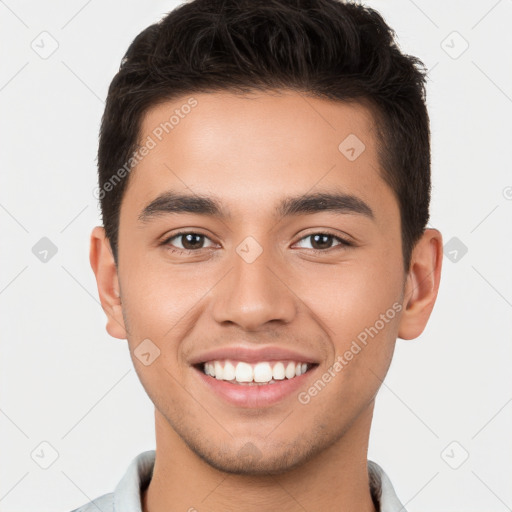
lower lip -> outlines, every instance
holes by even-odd
[[[227,381],[217,379],[207,375],[197,368],[193,368],[203,382],[212,390],[229,403],[239,407],[254,408],[260,408],[270,406],[297,392],[300,388],[305,386],[305,383],[315,371],[317,367],[316,365],[304,374],[290,379],[279,380],[271,384],[251,385],[237,384],[233,384]]]

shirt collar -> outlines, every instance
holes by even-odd
[[[141,453],[134,458],[130,464],[124,476],[115,488],[113,501],[114,503],[113,512],[142,512],[141,496],[142,492],[151,481],[156,454],[156,450],[149,450]],[[368,468],[372,497],[377,508],[378,512],[407,512],[399,500],[389,478],[382,468],[375,462],[368,460]]]

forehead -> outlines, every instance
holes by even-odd
[[[126,195],[137,201],[141,210],[143,205],[166,189],[199,194],[213,193],[222,197],[227,210],[234,214],[241,203],[248,208],[252,205],[256,210],[266,204],[271,207],[283,193],[298,194],[309,191],[324,192],[333,189],[357,195],[374,203],[393,200],[392,192],[382,178],[378,160],[375,120],[369,107],[360,103],[348,103],[315,98],[300,92],[261,92],[242,95],[225,92],[191,94],[155,106],[148,111],[141,121],[139,136],[140,147],[151,146],[133,170]]]
[[[288,91],[254,92],[250,94],[236,94],[224,91],[198,94],[183,97],[151,107],[141,120],[140,133],[140,143],[149,135],[158,143],[172,138],[177,143],[186,142],[207,152],[212,158],[220,154],[223,158],[236,156],[226,153],[226,149],[243,149],[246,155],[251,154],[276,159],[276,149],[288,156],[293,152],[298,155],[309,152],[312,156],[330,146],[336,156],[340,150],[339,145],[350,134],[353,142],[357,142],[359,152],[364,146],[370,154],[374,152],[375,121],[369,106],[360,102],[349,103],[308,96],[303,93]],[[346,156],[351,161],[356,160],[348,152]],[[257,143],[264,140],[267,144],[263,147]]]

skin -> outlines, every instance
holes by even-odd
[[[136,372],[155,407],[156,459],[153,477],[143,497],[143,511],[229,510],[260,511],[347,510],[374,511],[367,473],[367,450],[375,397],[390,365],[397,337],[413,340],[423,332],[437,297],[442,261],[442,236],[436,229],[427,229],[413,251],[410,269],[403,269],[399,207],[394,193],[381,177],[376,150],[375,129],[371,112],[361,104],[347,104],[314,98],[290,91],[239,96],[227,92],[193,95],[199,104],[133,169],[121,206],[117,268],[102,226],[92,231],[90,257],[110,335],[128,341]],[[275,405],[261,409],[235,407],[208,391],[189,364],[190,357],[219,346],[279,346],[313,354],[319,362],[317,377],[325,373],[363,330],[373,324],[395,303],[402,309],[307,405],[299,402],[295,393]],[[324,211],[277,219],[273,210],[282,198],[314,192],[342,191],[357,196],[371,207],[375,218],[352,212],[340,214]],[[232,216],[228,220],[192,213],[166,213],[143,223],[137,217],[149,202],[164,191],[216,196]],[[151,108],[143,119],[139,136],[142,141],[189,98],[185,97]],[[180,236],[161,246],[161,242],[184,228],[206,236],[192,255],[178,252],[188,241]],[[160,356],[146,367],[132,353],[142,340],[149,339],[160,349]],[[235,250],[247,236],[253,236],[264,252],[250,265]],[[365,150],[352,162],[337,147],[351,133],[365,143]],[[332,237],[323,247],[310,235],[327,232],[353,242],[347,247]],[[256,455],[250,460],[240,456],[239,451],[251,446]]]

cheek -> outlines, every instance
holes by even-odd
[[[333,391],[338,395],[337,399],[344,401],[354,401],[354,407],[361,400],[370,400],[379,387],[389,367],[393,353],[397,336],[401,307],[400,302],[402,277],[400,266],[395,263],[386,267],[386,263],[375,260],[365,265],[357,264],[331,268],[329,277],[315,279],[316,286],[311,288],[308,305],[318,318],[322,319],[327,335],[331,338],[335,354],[332,363],[339,361],[335,371],[337,376]]]
[[[145,265],[125,267],[121,276],[121,286],[123,293],[123,309],[130,328],[130,333],[134,340],[147,338],[154,339],[156,343],[168,344],[174,338],[179,337],[180,332],[187,327],[198,313],[208,291],[216,281],[203,273],[199,275],[191,266],[173,267],[169,265]]]
[[[182,379],[182,368],[179,359],[181,346],[180,341],[194,322],[190,320],[197,310],[193,307],[204,293],[193,289],[188,280],[179,277],[169,269],[154,269],[146,265],[143,271],[125,268],[122,276],[123,304],[123,311],[129,330],[128,339],[132,360],[140,380],[147,393],[155,403],[160,403],[159,395],[164,388],[171,396],[180,397],[180,386],[176,383]],[[151,361],[147,366],[141,358],[144,352],[150,352]]]
[[[358,334],[374,324],[379,320],[381,315],[392,309],[388,316],[386,326],[396,323],[396,304],[393,310],[393,305],[399,300],[402,290],[401,286],[403,277],[400,273],[400,268],[387,269],[385,265],[375,262],[366,265],[354,262],[355,264],[319,267],[314,273],[309,273],[308,278],[301,281],[301,286],[297,293],[309,307],[322,321],[326,327],[328,335],[334,339],[346,342],[356,338]]]

